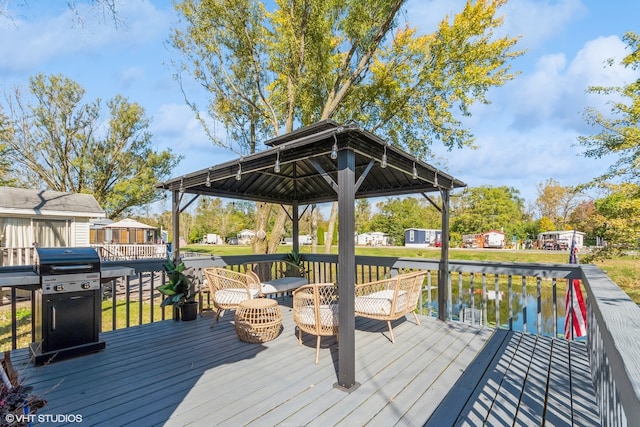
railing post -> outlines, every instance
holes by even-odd
[[[442,321],[447,321],[447,310],[452,307],[447,308],[449,276],[450,275],[448,258],[449,254],[449,190],[442,188],[440,190],[442,200],[441,223],[442,230],[441,253],[441,257],[439,265],[438,284],[438,319]]]

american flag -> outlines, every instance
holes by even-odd
[[[568,279],[567,284],[567,289],[565,305],[565,326],[564,330],[566,339],[570,339],[579,337],[586,336],[586,305],[583,296],[580,281],[579,279]],[[569,263],[574,264],[578,264],[578,257],[577,255],[578,249],[575,244],[575,230],[571,245],[570,252]]]

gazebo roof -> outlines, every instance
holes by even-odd
[[[355,171],[357,180],[355,198],[390,196],[431,192],[443,188],[449,190],[466,186],[463,182],[397,148],[388,145],[384,140],[354,124],[343,125],[331,120],[326,120],[265,142],[270,148],[241,158],[184,175],[158,184],[158,188],[175,191],[182,191],[193,194],[285,204],[292,204],[295,200],[300,204],[308,204],[334,201],[338,199],[336,188],[338,169],[337,161],[332,157],[332,151],[350,150],[355,153]],[[383,168],[382,159],[386,152],[387,165]],[[274,170],[277,161],[280,167],[279,171]]]

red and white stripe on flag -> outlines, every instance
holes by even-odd
[[[566,339],[572,339],[572,326],[573,328],[573,338],[581,337],[587,335],[586,326],[586,306],[579,279],[569,279],[567,285],[567,289],[565,307],[566,311],[565,320],[565,326],[564,331]]]

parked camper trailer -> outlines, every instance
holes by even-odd
[[[501,249],[505,247],[505,233],[493,230],[483,233],[484,239],[483,248],[499,248]]]
[[[205,244],[222,244],[224,241],[220,235],[213,233],[208,233],[210,234],[206,234],[203,240],[204,245]]]

